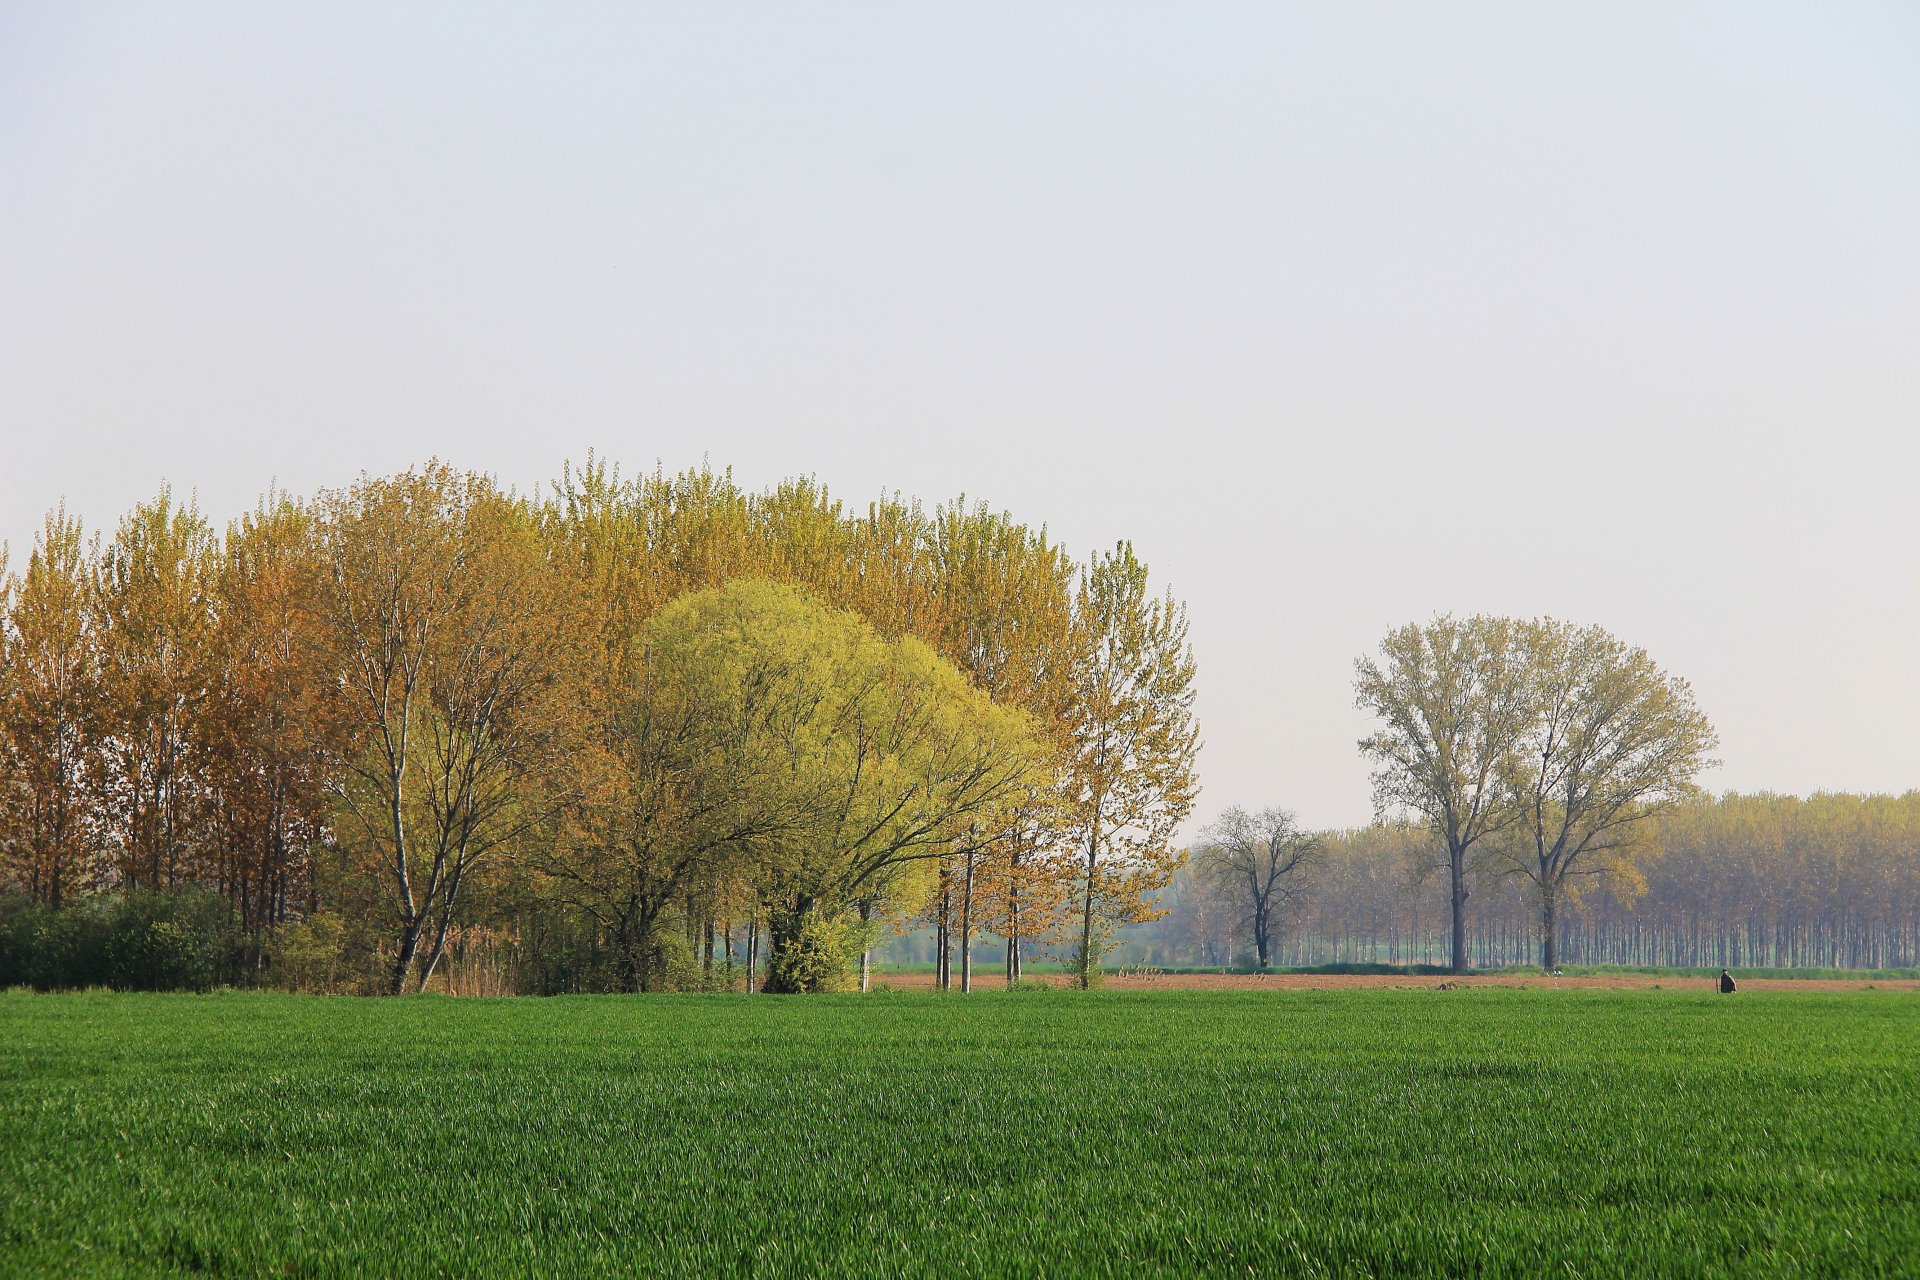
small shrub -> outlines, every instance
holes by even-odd
[[[335,912],[319,912],[300,922],[283,926],[274,933],[268,948],[269,977],[273,987],[296,992],[331,993],[338,991],[349,967],[344,951],[347,932],[343,918]]]
[[[770,952],[764,990],[770,994],[845,991],[856,985],[851,969],[860,947],[860,930],[815,911],[802,916],[790,942]]]

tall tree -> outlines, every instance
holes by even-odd
[[[1409,810],[1419,815],[1442,844],[1448,873],[1451,965],[1456,974],[1467,970],[1466,910],[1471,855],[1487,840],[1524,819],[1510,785],[1532,721],[1525,649],[1511,619],[1477,616],[1460,621],[1441,615],[1425,625],[1409,624],[1387,634],[1377,659],[1363,657],[1356,662],[1356,705],[1383,722],[1377,731],[1359,742],[1360,750],[1377,765],[1371,782],[1378,814]]]
[[[1317,857],[1322,844],[1318,836],[1302,829],[1291,811],[1270,807],[1254,813],[1233,805],[1204,830],[1194,857],[1199,868],[1220,885],[1241,913],[1241,924],[1251,932],[1258,968],[1268,969],[1280,911],[1298,890],[1298,874]]]
[[[257,509],[229,527],[218,572],[213,685],[196,730],[221,857],[214,874],[249,930],[268,929],[314,907],[311,853],[327,838],[326,762],[340,754],[341,704],[312,647],[319,587],[310,513],[282,495],[269,495]]]
[[[546,815],[532,780],[555,775],[543,756],[564,740],[553,731],[568,709],[554,696],[557,670],[572,639],[530,513],[484,479],[436,464],[389,479],[368,479],[320,499],[321,639],[325,659],[337,674],[352,743],[332,769],[332,788],[352,820],[351,837],[386,888],[396,933],[388,990],[424,989],[439,961],[469,880],[489,856],[538,828]]]
[[[964,855],[944,879],[960,886],[961,986],[970,988],[972,936],[977,926],[996,929],[1006,941],[1006,981],[1019,981],[1023,939],[1043,936],[1056,925],[1071,861],[1050,857],[1046,842],[1059,797],[1057,788],[1073,641],[1073,564],[1043,529],[1034,530],[963,496],[938,508],[925,536],[924,555],[939,603],[930,616],[937,625],[920,633],[994,701],[1027,711],[1047,756],[1048,785],[1035,788],[999,833],[972,832],[980,851]]]
[[[1611,870],[1619,877],[1635,876],[1631,857],[1644,824],[1695,794],[1694,779],[1707,766],[1718,738],[1685,681],[1664,673],[1643,649],[1631,648],[1598,626],[1577,627],[1550,619],[1522,626],[1531,717],[1518,758],[1523,768],[1513,782],[1524,817],[1512,850],[1515,867],[1532,881],[1539,894],[1541,962],[1549,972],[1558,964],[1557,914],[1574,878]]]
[[[100,721],[98,653],[93,583],[95,564],[79,522],[61,507],[48,515],[31,552],[25,573],[15,582],[7,615],[7,676],[0,688],[0,719],[6,724],[0,747],[10,754],[6,851],[14,876],[33,898],[57,908],[86,883],[93,841],[89,795]]]
[[[1195,673],[1185,608],[1169,594],[1159,598],[1149,594],[1147,568],[1124,541],[1112,551],[1096,555],[1084,571],[1076,598],[1073,652],[1068,678],[1067,744],[1063,769],[1071,817],[1066,826],[1081,857],[1082,899],[1076,979],[1083,988],[1091,985],[1097,971],[1100,937],[1095,928],[1153,918],[1150,895],[1165,887],[1186,856],[1170,842],[1197,799],[1198,728],[1193,715]]]
[[[99,780],[111,838],[118,847],[119,878],[129,887],[163,888],[183,874],[183,860],[196,860],[188,875],[203,870],[196,862],[207,852],[194,837],[203,829],[193,808],[205,797],[195,777],[194,732],[212,679],[213,596],[217,569],[217,542],[212,528],[193,505],[178,506],[165,486],[154,501],[138,505],[124,518],[101,560],[97,581],[103,697],[107,708]]]

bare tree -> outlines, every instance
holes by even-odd
[[[1236,907],[1245,912],[1240,923],[1252,933],[1258,967],[1265,970],[1271,962],[1273,937],[1282,907],[1298,893],[1297,874],[1317,858],[1322,844],[1317,836],[1301,829],[1293,813],[1273,806],[1254,813],[1233,805],[1204,830],[1194,858],[1201,871],[1220,884]]]

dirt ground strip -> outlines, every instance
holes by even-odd
[[[1559,977],[1517,974],[1450,976],[1435,975],[1278,973],[1266,974],[1171,973],[1156,975],[1106,975],[1102,987],[1111,990],[1244,990],[1267,989],[1330,990],[1368,987],[1437,988],[1441,985],[1621,989],[1714,989],[1718,978],[1633,974]],[[1835,991],[1871,989],[1920,990],[1920,979],[1885,980],[1744,978],[1735,973],[1741,991]],[[901,989],[927,989],[936,986],[933,972],[876,974],[873,981]],[[976,971],[974,983],[984,989],[1003,985],[1004,977],[1001,971]],[[1041,980],[1064,986],[1069,979],[1063,974],[1036,975]]]

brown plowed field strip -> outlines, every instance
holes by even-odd
[[[1171,973],[1148,976],[1108,974],[1101,987],[1110,990],[1334,990],[1354,988],[1437,988],[1446,983],[1469,986],[1687,990],[1714,991],[1718,979],[1651,975],[1551,976],[1514,974],[1470,975],[1465,977],[1361,974],[1237,974]],[[1920,979],[1887,980],[1742,978],[1736,973],[1740,991],[1781,991],[1920,990]],[[901,989],[929,989],[935,986],[935,975],[931,972],[876,974],[873,981]],[[976,972],[975,984],[983,990],[1004,985],[1001,972]],[[1060,986],[1067,983],[1065,975],[1045,974],[1037,978]]]

